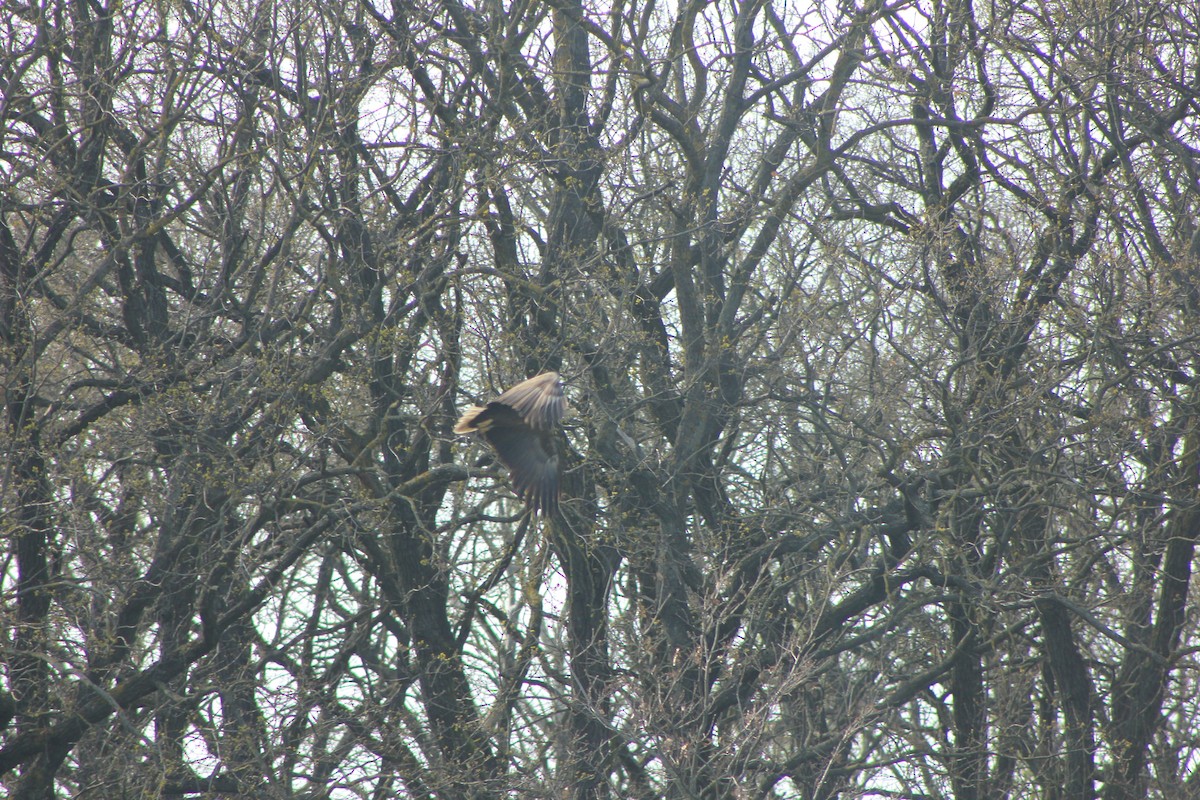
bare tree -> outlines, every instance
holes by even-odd
[[[4,566],[0,574],[0,784],[14,798],[82,796],[737,798],[1187,798],[1199,791],[1192,566],[1200,523],[1198,381],[1200,17],[1178,4],[901,2],[700,4],[464,3],[234,3],[19,4],[0,25],[0,281]],[[563,468],[559,509],[531,517],[491,452],[450,431],[464,408],[547,369],[563,374],[574,410],[556,441]]]

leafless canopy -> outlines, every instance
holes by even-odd
[[[1200,94],[1200,3],[1175,0],[338,0],[0,0],[0,797],[530,800],[1191,800],[1200,796]],[[457,424],[487,440],[512,477],[490,464]],[[555,372],[568,377],[573,420],[560,425],[565,403]],[[544,373],[486,402],[511,380]]]

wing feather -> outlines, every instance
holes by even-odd
[[[526,425],[514,426],[497,426],[486,429],[482,434],[509,470],[514,490],[536,513],[552,511],[557,505],[559,465],[551,434],[536,432]]]
[[[531,427],[541,430],[550,430],[561,421],[566,409],[566,403],[562,385],[557,372],[547,372],[529,379],[511,388],[499,396],[494,402],[508,406],[518,413]]]

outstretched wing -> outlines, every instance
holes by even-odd
[[[566,403],[563,389],[558,373],[548,372],[526,380],[503,393],[493,402],[509,407],[518,413],[530,427],[541,430],[550,430],[561,421],[566,409]]]
[[[510,389],[485,406],[472,406],[459,420],[454,429],[456,433],[479,432],[509,470],[515,491],[535,513],[551,512],[557,507],[560,469],[552,431],[565,413],[566,403],[558,373],[549,372],[527,380]]]
[[[552,512],[557,506],[559,486],[559,460],[555,452],[552,434],[535,430],[522,423],[514,426],[494,425],[481,433],[496,452],[499,458],[509,470],[514,490],[536,514]]]

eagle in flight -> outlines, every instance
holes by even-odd
[[[499,458],[509,470],[514,490],[534,513],[549,514],[557,508],[559,493],[560,462],[554,440],[555,429],[565,413],[567,406],[560,377],[557,372],[547,372],[518,383],[484,406],[472,406],[459,419],[453,430],[459,434],[478,432],[494,450]]]

